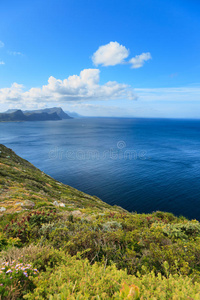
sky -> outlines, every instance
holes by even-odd
[[[33,109],[58,106],[68,111],[73,111],[86,116],[127,117],[186,118],[200,118],[200,0],[194,0],[72,0],[36,0],[32,1],[22,0],[9,0],[0,2],[0,111],[2,112],[10,108]]]

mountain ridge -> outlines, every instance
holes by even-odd
[[[9,110],[3,113],[0,113],[0,122],[4,122],[27,121],[43,121],[52,120],[73,119],[73,117],[71,117],[63,111],[61,107],[55,107],[53,108],[44,109],[38,110],[28,110],[24,111],[20,110]]]

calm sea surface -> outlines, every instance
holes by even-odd
[[[146,213],[158,210],[172,212],[177,215],[182,215],[200,220],[200,120],[145,119],[95,118],[87,118],[59,121],[33,122],[0,123],[0,142],[12,149],[19,155],[26,159],[51,176],[60,181],[92,195],[96,195],[109,204],[117,204],[130,211],[144,212]]]

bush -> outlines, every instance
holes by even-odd
[[[39,270],[40,271],[44,271],[45,273],[48,268],[52,269],[66,261],[66,255],[64,251],[60,251],[56,249],[47,247],[42,247],[36,254],[33,260],[32,261],[33,266]]]
[[[200,235],[200,226],[199,222],[195,221],[187,221],[189,222],[174,224],[169,224],[165,226],[164,225],[163,231],[165,234],[171,238],[177,238],[184,239],[188,239],[188,237],[195,237]]]
[[[80,299],[118,299],[122,300],[129,299],[146,299],[150,300],[155,299],[159,300],[170,299],[176,300],[195,299],[200,299],[200,283],[192,283],[192,279],[177,275],[173,276],[168,274],[166,278],[159,273],[157,277],[154,272],[143,275],[138,274],[138,276],[128,275],[126,271],[119,270],[113,265],[106,268],[104,264],[100,264],[96,263],[91,266],[88,260],[84,260],[77,257],[72,257],[66,254],[66,261],[53,272],[49,270],[45,273],[40,274],[39,278],[34,278],[35,290],[24,296],[25,299],[67,299],[71,300]],[[165,268],[167,272],[168,267],[165,262]]]
[[[56,218],[55,213],[51,212],[39,211],[35,211],[33,212],[32,212],[27,215],[22,215],[18,216],[14,219],[8,224],[4,227],[4,231],[7,237],[19,238],[20,239],[22,243],[27,243],[39,237],[38,233],[40,228],[41,228],[42,224],[51,222],[52,221]]]
[[[13,237],[7,238],[4,233],[0,232],[0,251],[5,250],[14,246],[18,247],[22,246],[22,245],[19,238],[11,238]]]

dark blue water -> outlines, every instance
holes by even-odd
[[[172,212],[177,215],[182,215],[200,220],[200,120],[140,119],[87,118],[59,121],[8,123],[0,123],[0,142],[11,148],[19,155],[26,159],[51,176],[64,183],[90,194],[98,196],[107,203],[119,205],[130,211],[144,212],[146,213],[158,210]]]

